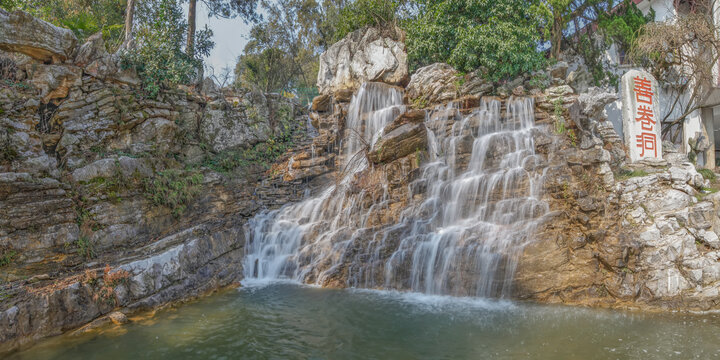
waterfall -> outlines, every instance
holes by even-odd
[[[356,224],[351,217],[357,197],[348,197],[346,189],[349,181],[357,173],[367,168],[368,164],[363,151],[372,145],[381,134],[383,128],[405,110],[402,99],[402,94],[398,89],[379,83],[367,83],[362,85],[351,100],[346,121],[346,132],[342,164],[342,171],[344,175],[340,181],[322,192],[319,196],[275,211],[261,213],[249,221],[247,234],[248,242],[244,264],[244,277],[263,279],[292,279],[300,281],[307,281],[309,276],[317,277],[316,283],[323,280],[323,274],[312,273],[321,264],[337,254],[337,249],[343,246],[333,241],[351,229]]]
[[[351,180],[369,167],[364,153],[382,134],[383,128],[405,110],[400,90],[380,84],[369,83],[362,86],[353,97],[348,110],[342,154],[341,178],[316,197],[272,211],[259,214],[248,223],[246,234],[248,239],[244,269],[246,278],[275,279],[291,279],[307,283],[332,284],[339,281],[345,286],[410,290],[425,293],[467,296],[502,297],[509,295],[517,260],[548,206],[540,199],[545,162],[535,151],[532,132],[537,131],[534,122],[534,106],[532,98],[510,98],[503,104],[498,100],[483,100],[478,108],[467,113],[452,105],[441,106],[427,113],[425,123],[428,130],[428,160],[421,165],[418,176],[408,184],[408,201],[395,224],[380,226],[369,220],[373,213],[386,211],[390,200],[387,189],[369,205],[364,200],[366,190],[351,191]]]

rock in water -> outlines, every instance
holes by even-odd
[[[22,11],[15,11],[11,13],[0,9],[0,49],[12,52],[19,52],[44,62],[62,62],[71,58],[77,44],[77,39],[71,30],[57,27],[45,21],[33,17]]]
[[[117,325],[122,325],[128,323],[129,321],[127,317],[124,313],[117,311],[110,313],[108,316],[113,323]]]
[[[357,89],[363,82],[374,81],[395,85],[405,85],[409,78],[407,62],[407,56],[404,42],[397,40],[385,35],[377,27],[358,30],[349,34],[342,40],[334,44],[320,56],[318,78],[317,83],[320,93],[328,94],[347,89]]]

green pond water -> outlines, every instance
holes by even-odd
[[[9,359],[174,359],[527,359],[720,359],[720,314],[691,315],[663,315],[542,305],[490,300],[362,290],[334,290],[287,284],[273,284],[264,286],[250,286],[208,297],[173,309],[160,311],[153,318],[95,334],[57,337],[43,342],[23,352],[12,354]]]

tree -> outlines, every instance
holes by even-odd
[[[339,20],[336,25],[336,29],[333,40],[338,41],[345,37],[349,33],[367,26],[394,28],[398,25],[400,8],[406,3],[402,0],[356,0],[340,8],[339,15]]]
[[[403,19],[401,23],[407,33],[406,42],[411,69],[437,62],[446,62],[461,71],[472,71],[480,67],[485,69],[484,73],[493,80],[511,77],[521,73],[536,70],[545,63],[544,55],[538,48],[541,39],[537,29],[541,26],[541,19],[534,10],[539,6],[539,1],[507,0],[420,0],[407,18]]]
[[[620,61],[624,62],[625,54],[629,51],[642,31],[643,26],[654,20],[654,12],[651,8],[648,14],[644,15],[631,0],[625,0],[620,4],[608,11],[598,3],[590,7],[582,18],[585,27],[574,26],[574,30],[566,44],[575,54],[580,55],[593,77],[595,85],[599,86],[606,85],[616,86],[618,77],[613,69],[616,65],[607,60],[605,55],[611,45],[615,45]],[[605,6],[611,6],[613,3],[605,3]]]
[[[125,16],[125,32],[124,41],[121,48],[127,49],[131,48],[133,27],[133,20],[135,8],[135,0],[128,0],[127,2]]]
[[[335,16],[336,3],[329,1],[320,4],[314,0],[278,0],[276,1],[263,1],[260,5],[267,18],[264,21],[253,26],[250,33],[250,39],[238,61],[235,71],[236,77],[236,86],[247,88],[255,88],[267,92],[285,89],[314,86],[317,75],[318,54],[328,46],[325,36],[334,33],[334,27],[328,25],[330,19],[326,16]]]
[[[673,134],[671,139],[674,143],[681,131],[674,131],[685,119],[703,106],[711,95],[717,80],[713,70],[720,57],[720,27],[715,24],[713,17],[714,0],[704,4],[696,3],[694,11],[678,14],[668,21],[648,23],[644,26],[631,51],[630,58],[639,65],[651,71],[657,80],[667,86],[669,95],[665,98],[670,104],[662,120],[662,136]]]
[[[262,17],[255,11],[258,0],[199,0],[209,9],[209,16],[214,17],[233,18],[239,15],[247,21],[257,21]],[[189,0],[187,30],[187,39],[186,52],[190,57],[194,56],[196,35],[196,20],[197,0]]]
[[[130,51],[123,53],[123,66],[135,68],[142,80],[143,86],[148,96],[155,97],[162,88],[170,88],[176,84],[187,83],[195,79],[198,69],[202,64],[201,57],[207,56],[213,44],[211,40],[212,32],[206,28],[196,34],[196,42],[194,56],[190,56],[185,53],[183,46],[186,42],[187,28],[188,24],[184,20],[182,10],[176,0],[140,1],[136,10],[135,37],[136,46]]]

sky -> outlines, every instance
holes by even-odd
[[[248,35],[250,31],[251,25],[245,24],[242,19],[238,18],[233,19],[209,18],[207,9],[201,1],[197,1],[196,25],[198,30],[202,29],[206,24],[213,31],[214,35],[212,39],[215,43],[209,57],[205,59],[206,68],[205,71],[205,76],[209,76],[213,75],[213,71],[216,76],[220,75],[224,67],[230,66],[232,75],[232,69],[234,69],[237,57],[241,54],[244,47],[248,41]],[[183,6],[184,13],[187,14],[187,9],[188,5],[186,2]]]

